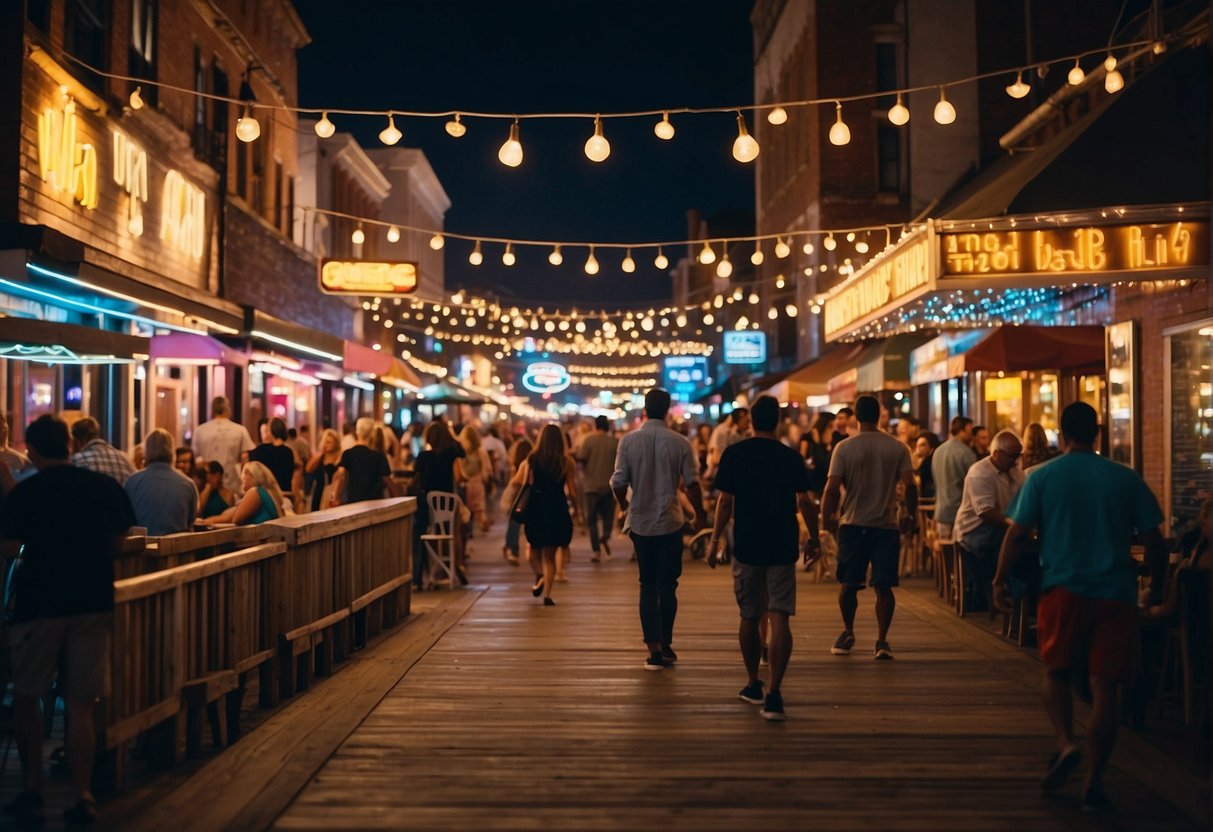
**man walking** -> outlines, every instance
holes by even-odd
[[[20,750],[24,776],[22,791],[5,808],[5,812],[30,821],[42,815],[42,719],[39,701],[58,672],[58,687],[66,703],[66,752],[78,802],[63,814],[68,823],[92,823],[98,810],[90,788],[96,737],[94,722],[95,703],[109,692],[109,636],[114,603],[112,561],[123,533],[136,521],[128,498],[113,477],[69,464],[68,426],[58,417],[43,415],[29,425],[24,438],[38,473],[15,487],[0,510],[0,536],[24,543],[23,560],[14,577],[14,605],[9,635],[13,677],[13,732]]]
[[[803,550],[804,563],[811,565],[820,556],[817,509],[809,493],[811,482],[802,456],[779,441],[775,434],[779,419],[779,403],[773,396],[760,396],[750,410],[755,436],[729,447],[722,456],[715,486],[720,492],[706,563],[714,569],[723,532],[731,517],[735,524],[733,578],[740,619],[738,638],[749,682],[738,694],[745,701],[763,705],[761,715],[772,722],[785,720],[781,686],[793,645],[788,618],[796,613],[796,569],[799,529],[796,517],[797,507],[810,533]],[[765,696],[758,673],[762,649],[760,622],[765,614],[770,620],[770,685]]]
[[[857,607],[857,592],[865,587],[870,564],[872,586],[875,592],[878,635],[874,649],[875,659],[890,661],[893,657],[887,638],[895,607],[893,588],[899,585],[900,534],[911,530],[917,507],[917,493],[909,450],[905,444],[878,430],[881,408],[877,398],[862,395],[856,402],[855,417],[859,425],[858,434],[839,443],[832,456],[822,507],[825,529],[836,536],[838,549],[836,574],[840,585],[839,604],[844,628],[830,651],[836,655],[847,655],[854,644],[854,620]],[[898,523],[896,491],[899,480],[904,486],[906,514]],[[846,491],[838,514],[840,492],[844,487]]]
[[[978,459],[972,448],[972,420],[962,415],[952,418],[950,426],[951,437],[937,448],[932,456],[932,476],[936,491],[936,503],[934,517],[938,537],[943,540],[953,540],[953,524],[961,502],[965,477],[969,469]]]
[[[75,451],[71,459],[72,465],[112,477],[119,485],[123,485],[128,477],[134,473],[135,469],[130,460],[120,451],[100,437],[100,426],[98,421],[91,417],[82,417],[71,426],[71,434]]]
[[[1163,595],[1167,557],[1159,526],[1163,518],[1157,500],[1139,476],[1130,468],[1096,455],[1094,445],[1099,432],[1097,412],[1086,403],[1074,402],[1064,409],[1060,422],[1064,455],[1034,469],[1007,513],[1012,522],[1002,546],[993,586],[995,603],[1000,610],[1010,611],[1005,585],[1034,529],[1039,531],[1041,582],[1037,627],[1040,655],[1045,668],[1045,704],[1059,744],[1041,784],[1046,791],[1062,787],[1081,758],[1074,740],[1071,686],[1075,672],[1087,672],[1094,703],[1086,737],[1090,766],[1084,783],[1083,809],[1092,812],[1110,805],[1103,783],[1103,773],[1115,743],[1117,723],[1116,684],[1132,679],[1138,613],[1136,607],[1136,577],[1130,556],[1131,537],[1135,530],[1144,540],[1150,573],[1150,604],[1158,604]]]
[[[620,507],[625,513],[625,531],[629,532],[634,545],[640,580],[640,615],[644,641],[649,651],[644,669],[658,671],[678,660],[672,648],[673,628],[677,611],[676,590],[682,567],[682,528],[687,523],[679,502],[679,486],[681,481],[697,513],[695,520],[701,526],[705,520],[695,457],[689,441],[668,427],[666,421],[671,401],[668,391],[655,387],[645,395],[643,426],[620,439],[615,468],[609,482]]]
[[[984,602],[988,604],[992,617],[993,611],[989,588],[1002,542],[1010,522],[1005,513],[1022,486],[1024,475],[1017,463],[1022,452],[1022,443],[1011,430],[1003,430],[994,437],[992,454],[974,464],[965,477],[962,500],[953,528],[955,538],[962,550],[966,574]]]
[[[583,464],[583,472],[585,511],[592,551],[591,561],[596,562],[611,556],[609,543],[615,512],[615,501],[611,490],[610,481],[614,468],[619,441],[609,434],[610,423],[606,415],[599,415],[595,421],[595,432],[584,439],[577,453],[577,460]]]
[[[198,457],[204,460],[219,462],[223,468],[224,486],[240,494],[240,463],[244,455],[256,448],[245,426],[231,421],[229,401],[222,396],[212,399],[212,419],[198,426],[193,435],[193,444]]]

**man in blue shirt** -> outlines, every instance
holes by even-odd
[[[147,467],[134,473],[126,480],[124,488],[134,508],[137,524],[145,527],[149,536],[160,536],[192,530],[198,507],[198,490],[191,480],[174,467],[174,440],[171,434],[162,428],[157,428],[147,435],[144,443]]]
[[[1150,489],[1132,469],[1098,456],[1093,449],[1099,431],[1097,414],[1091,406],[1077,401],[1062,411],[1061,430],[1065,454],[1034,469],[1006,513],[1013,522],[1003,543],[994,580],[994,603],[1000,610],[1009,611],[1005,582],[1034,530],[1038,532],[1042,581],[1037,630],[1041,658],[1046,668],[1045,705],[1058,738],[1058,749],[1041,784],[1047,791],[1062,786],[1081,758],[1072,731],[1071,678],[1074,672],[1089,672],[1094,708],[1088,732],[1089,771],[1084,785],[1083,810],[1093,811],[1110,805],[1101,780],[1116,739],[1116,684],[1131,678],[1137,620],[1135,574],[1129,554],[1134,530],[1145,540],[1151,576],[1151,597],[1161,599],[1167,558],[1159,527],[1163,515]]]

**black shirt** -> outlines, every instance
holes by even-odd
[[[794,563],[798,560],[799,527],[797,520],[797,494],[810,490],[810,478],[804,459],[797,452],[770,438],[754,437],[730,446],[722,455],[715,482],[716,489],[734,495],[734,555],[739,562],[754,566],[767,566]]]
[[[112,539],[136,523],[133,508],[124,490],[112,477],[70,465],[53,465],[13,488],[0,511],[0,536],[24,542],[23,559],[14,579],[14,622],[38,619],[110,612],[113,608]]]
[[[440,452],[429,450],[423,451],[418,457],[415,466],[415,475],[418,480],[420,491],[426,493],[433,491],[454,492],[454,463],[456,459],[463,458],[466,454],[462,445],[453,445]]]
[[[263,443],[249,452],[249,460],[260,462],[266,466],[275,478],[281,490],[285,493],[292,491],[292,479],[295,468],[295,455],[291,448],[285,445],[275,445],[271,443]]]
[[[355,445],[342,454],[339,465],[346,471],[346,491],[345,502],[349,503],[382,498],[384,489],[384,478],[390,476],[391,472],[385,455],[364,445]]]

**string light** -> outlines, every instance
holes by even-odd
[[[435,251],[442,250],[445,245],[445,239],[443,235],[439,233],[435,233],[429,240],[429,245],[431,249]]]
[[[764,261],[764,255],[760,243],[756,242],[755,245],[755,249],[750,258],[751,263],[756,266],[760,266]]]
[[[716,255],[709,242],[705,240],[704,245],[698,256],[698,261],[704,265],[709,265],[716,261]]]
[[[445,130],[447,134],[455,138],[459,138],[465,135],[468,130],[461,120],[460,114],[456,113],[453,118],[444,125]]]
[[[1030,91],[1030,86],[1023,81],[1023,74],[1021,70],[1017,74],[1015,82],[1004,89],[1009,96],[1015,99],[1021,99],[1027,96]]]
[[[785,314],[790,318],[796,318],[798,315],[798,307],[793,303],[788,303],[785,308]]]
[[[1115,68],[1115,58],[1110,55],[1108,60],[1112,62],[1112,69],[1106,72],[1104,82],[1105,91],[1110,94],[1120,91],[1124,86],[1124,79],[1120,71]]]
[[[502,256],[502,263],[507,267],[515,265],[516,260],[512,243],[507,243],[506,248]]]
[[[1105,71],[1109,73],[1117,69],[1117,59],[1110,51],[1105,59],[1103,64]]]
[[[777,106],[768,112],[767,117],[768,123],[776,126],[785,124],[788,120],[788,115],[786,110],[781,106]]]
[[[778,237],[774,250],[776,257],[780,259],[785,259],[790,255],[791,251],[790,246],[784,241],[782,237]]]
[[[636,268],[635,262],[632,256],[630,247],[626,252],[625,257],[622,262],[621,267],[622,271],[629,274],[635,272]]]
[[[890,109],[887,115],[889,122],[896,126],[903,126],[910,120],[910,112],[903,102],[902,95],[898,93],[895,104]]]
[[[237,120],[236,131],[237,138],[243,142],[249,143],[256,140],[261,135],[261,130],[259,122],[252,114],[252,104],[245,103],[243,115]]]
[[[668,112],[663,112],[661,120],[654,125],[654,133],[659,139],[667,141],[673,138],[675,134],[675,129],[670,121]]]
[[[141,94],[142,86],[137,86],[131,93],[129,97],[129,105],[132,110],[138,110],[144,108],[144,101]]]
[[[837,243],[832,233],[830,234],[822,241],[823,248],[829,251],[835,250],[837,246]]]
[[[354,230],[351,235],[351,240],[354,245],[362,245],[365,241],[365,235],[361,222]]]
[[[314,131],[319,138],[326,139],[334,135],[335,131],[335,126],[328,116],[327,111],[322,111],[321,118],[314,124]]]
[[[586,142],[584,148],[585,155],[592,161],[598,163],[602,162],[610,156],[610,144],[603,134],[602,122],[600,117],[596,117],[594,124],[594,133]]]
[[[803,244],[802,249],[803,253],[807,255],[812,255],[815,250],[814,244],[810,241],[807,241]]]
[[[389,146],[393,146],[401,140],[403,133],[394,125],[394,117],[389,111],[388,120],[388,124],[379,134],[379,138],[382,143]]]
[[[946,98],[945,90],[943,86],[939,87],[940,99],[935,106],[934,111],[934,119],[938,124],[947,125],[954,123],[956,119],[956,112],[953,106]]]
[[[738,162],[749,163],[759,156],[760,149],[756,140],[748,134],[744,117],[739,111],[737,115],[738,135],[733,144],[732,149],[733,156]]]
[[[523,149],[519,137],[520,128],[517,118],[510,128],[508,139],[501,146],[498,153],[499,162],[510,167],[518,167],[523,161]]]
[[[720,261],[717,266],[716,275],[722,278],[727,278],[731,276],[733,272],[733,267],[729,259],[727,248],[726,248]]]
[[[1075,86],[1082,84],[1085,79],[1085,73],[1080,65],[1079,59],[1076,58],[1074,65],[1069,72],[1067,78],[1069,84]]]
[[[554,266],[560,266],[563,262],[563,256],[559,245],[555,245],[548,256],[549,263]]]
[[[388,227],[386,234],[386,238],[388,242],[395,243],[399,241],[400,237],[400,232],[398,227],[394,225]]]
[[[851,138],[849,129],[842,119],[841,111],[842,106],[840,101],[836,101],[836,121],[829,130],[829,141],[834,145],[839,146],[843,146],[849,143]]]
[[[656,269],[663,270],[669,267],[669,259],[664,255],[663,251],[659,246],[658,252],[654,260],[654,265]]]
[[[473,250],[469,255],[469,263],[474,266],[478,266],[482,264],[483,260],[483,254],[481,248],[481,242],[477,239]]]
[[[592,276],[598,274],[599,270],[599,264],[594,254],[594,247],[590,245],[588,256],[584,266],[584,270],[587,274]]]

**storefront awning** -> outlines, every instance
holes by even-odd
[[[0,329],[3,339],[0,343],[0,358],[62,364],[105,363],[146,357],[149,352],[149,339],[78,325],[12,317],[1,317]]]
[[[248,354],[208,336],[176,332],[156,336],[151,339],[150,354],[153,361],[172,364],[213,365],[223,364],[239,366],[247,365],[249,358]]]
[[[245,307],[244,331],[247,336],[270,345],[277,351],[282,351],[302,359],[321,359],[329,361],[342,361],[344,356],[344,340],[333,335],[279,319],[254,308]]]
[[[439,382],[423,388],[417,393],[418,404],[437,405],[466,404],[475,405],[486,403],[484,398],[455,384],[448,382]]]
[[[1102,326],[1047,327],[1043,326],[1003,326],[994,331],[964,355],[965,371],[1010,372],[1053,369],[1074,372],[1102,372],[1105,364],[1105,332]]]
[[[376,376],[385,383],[407,389],[416,390],[421,387],[421,380],[413,370],[401,360],[383,352],[346,339],[343,346],[343,366],[346,373],[364,373]]]
[[[817,359],[794,370],[783,380],[771,387],[766,393],[775,397],[783,403],[802,402],[811,396],[826,396],[829,390],[828,385],[830,378],[857,365],[865,350],[865,345],[860,343],[840,344]]]
[[[890,390],[906,390],[910,388],[910,352],[928,340],[927,336],[919,334],[900,334],[867,345],[855,365],[830,378],[827,384],[827,391],[831,401],[852,401],[861,393],[869,393]]]
[[[966,373],[965,354],[989,335],[993,330],[986,328],[946,332],[911,351],[909,364],[911,385],[915,386],[960,377]]]

